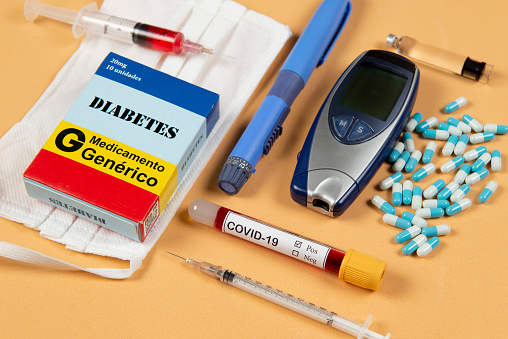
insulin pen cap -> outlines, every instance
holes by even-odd
[[[384,276],[387,264],[384,262],[374,257],[352,249],[349,249],[346,254],[340,267],[339,274],[339,279],[364,288],[373,290],[377,290]]]

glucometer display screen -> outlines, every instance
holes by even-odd
[[[386,121],[397,102],[401,94],[408,79],[404,76],[363,62],[357,69],[338,100],[338,105],[361,112],[380,120]]]

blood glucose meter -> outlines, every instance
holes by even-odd
[[[419,82],[419,70],[413,62],[399,55],[387,51],[371,50],[363,53],[351,63],[338,80],[328,95],[316,117],[300,152],[291,184],[291,196],[296,202],[324,214],[335,217],[343,214],[372,178],[386,158],[397,140],[409,118],[416,99]]]

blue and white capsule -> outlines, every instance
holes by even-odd
[[[423,195],[426,199],[430,199],[434,197],[440,191],[446,186],[445,182],[443,179],[439,179],[436,181],[431,185],[427,188],[425,190],[423,194]]]
[[[430,199],[426,199],[428,200],[423,201],[423,208],[439,208],[446,209],[451,204],[446,200]]]
[[[421,151],[417,150],[412,153],[405,166],[405,171],[409,173],[413,172],[419,162],[422,157],[422,155]]]
[[[420,257],[424,257],[428,255],[435,248],[440,244],[440,239],[436,237],[433,237],[423,244],[417,249],[417,255]]]
[[[413,189],[413,193],[411,205],[412,209],[416,211],[422,207],[422,191],[421,187],[417,186],[414,186]]]
[[[427,242],[427,237],[422,234],[421,234],[417,236],[402,248],[402,250],[403,254],[408,255],[412,254],[414,252],[420,247]]]
[[[448,161],[441,165],[440,169],[442,173],[447,173],[457,168],[462,165],[465,161],[464,157],[462,156],[458,156]]]
[[[491,169],[496,172],[501,170],[502,166],[501,154],[499,150],[493,150],[492,153],[491,165]]]
[[[469,198],[465,198],[452,205],[446,209],[446,214],[450,216],[454,215],[469,208],[472,204],[471,200]]]
[[[411,227],[401,232],[395,236],[395,238],[396,242],[401,243],[402,243],[415,237],[421,233],[421,228],[417,226],[411,226]]]
[[[426,146],[422,159],[422,162],[426,164],[430,163],[431,162],[437,148],[437,146],[436,142],[432,141],[429,141],[429,142]]]
[[[419,217],[412,213],[405,211],[407,212],[403,212],[402,217],[403,219],[407,220],[412,223],[411,224],[415,226],[422,227],[422,228],[427,226],[427,221],[424,219]]]
[[[450,134],[448,131],[431,129],[427,129],[421,133],[424,138],[438,140],[446,140],[449,138]]]
[[[416,126],[416,131],[420,133],[424,131],[437,125],[438,123],[438,119],[435,117],[431,117],[426,120],[420,123]]]
[[[404,143],[402,142],[398,142],[390,153],[388,158],[389,162],[394,163],[400,156],[405,149],[404,147]]]
[[[410,157],[410,153],[408,151],[404,151],[400,156],[395,162],[392,167],[392,169],[396,172],[401,172],[404,168],[406,164]]]
[[[453,117],[449,117],[447,120],[447,123],[458,128],[465,134],[470,133],[472,129],[471,128],[469,125]]]
[[[469,141],[469,136],[465,134],[463,134],[459,139],[453,151],[455,155],[463,155]]]
[[[383,221],[387,224],[403,229],[407,229],[412,226],[412,223],[409,221],[400,217],[390,214],[385,214],[383,217]]]
[[[440,224],[442,225],[438,225],[429,227],[422,228],[421,233],[428,237],[439,236],[446,235],[450,233],[451,229],[449,225],[445,224]]]
[[[412,139],[411,133],[407,132],[404,132],[403,135],[403,140],[405,148],[405,149],[411,153],[415,151],[415,146],[413,138]]]
[[[490,141],[494,139],[495,135],[493,132],[485,132],[481,133],[477,133],[470,136],[470,143],[472,144],[476,144]]]
[[[466,184],[464,184],[451,195],[450,200],[452,203],[456,203],[465,198],[468,192],[469,193],[471,189],[470,185]]]
[[[447,113],[451,113],[462,107],[467,103],[467,99],[464,97],[460,97],[458,98],[447,105],[445,106],[444,111]]]
[[[388,202],[378,195],[374,195],[371,199],[372,204],[375,206],[383,212],[389,214],[395,214],[396,212],[395,207],[394,207],[388,203]]]
[[[492,195],[497,189],[498,188],[498,184],[494,181],[490,181],[482,191],[479,196],[478,199],[480,203],[484,203],[488,201]]]
[[[465,153],[464,154],[465,161],[472,161],[476,159],[480,156],[486,152],[487,152],[487,148],[485,146],[482,146],[478,147]]]
[[[488,132],[488,131],[492,132],[496,134],[504,134],[508,133],[508,126],[504,125],[494,124],[485,124],[483,130],[484,132]]]
[[[458,127],[447,124],[447,123],[442,122],[440,123],[439,123],[437,128],[440,130],[443,130],[449,132],[450,135],[454,135],[458,136],[458,137],[462,135],[462,132]]]
[[[402,201],[404,205],[410,205],[412,201],[413,182],[409,180],[405,180],[403,183],[402,194]]]
[[[403,188],[401,183],[394,183],[392,187],[392,202],[394,206],[400,206],[402,203],[402,188]]]
[[[442,208],[422,208],[418,210],[417,210],[415,214],[420,217],[424,219],[434,218],[438,218],[444,216],[445,212],[446,211]]]
[[[425,178],[434,172],[435,172],[436,168],[436,166],[432,163],[430,163],[426,165],[413,174],[412,177],[413,181],[417,182]]]
[[[489,153],[487,152],[483,154],[475,161],[471,167],[472,171],[475,172],[476,172],[487,165],[491,160],[492,159],[492,155]]]
[[[471,166],[468,164],[463,164],[457,173],[454,178],[454,182],[458,183],[459,185],[463,184],[466,178],[469,174],[471,170]]]
[[[449,198],[460,186],[457,182],[453,181],[452,180],[440,193],[439,191],[438,197],[437,195],[438,200],[445,200]]]
[[[405,127],[405,130],[408,132],[413,132],[418,124],[419,124],[423,117],[423,116],[419,111],[412,116],[408,122]]]
[[[482,168],[482,169],[467,176],[465,180],[466,184],[471,185],[473,185],[477,183],[488,176],[489,174],[489,170],[486,168]]]
[[[455,135],[451,135],[445,144],[442,150],[442,154],[445,156],[449,156],[452,155],[457,143],[458,143],[459,137]]]
[[[478,133],[483,131],[483,125],[477,120],[471,116],[467,114],[465,114],[462,118],[463,122],[464,122],[469,125],[472,129],[473,130]]]
[[[386,190],[392,187],[394,183],[400,182],[403,178],[403,174],[400,172],[398,172],[382,180],[379,185],[382,190]]]

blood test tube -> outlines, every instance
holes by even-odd
[[[338,274],[339,279],[367,289],[377,290],[386,270],[386,263],[376,258],[353,249],[345,251],[335,248],[284,230],[204,200],[197,200],[192,202],[188,209],[190,217],[194,220],[208,226],[286,255],[320,268]]]

